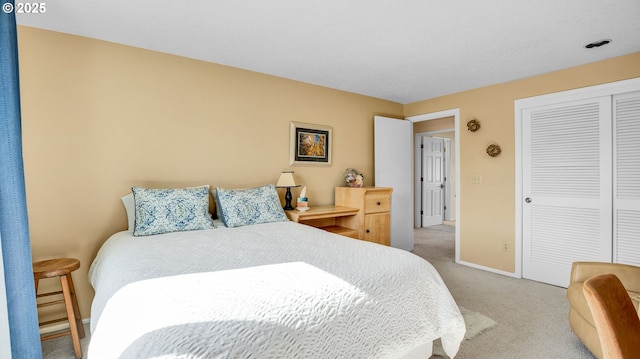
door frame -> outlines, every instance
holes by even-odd
[[[460,109],[457,108],[437,112],[407,117],[405,119],[413,123],[432,120],[435,120],[448,117],[454,117],[454,126],[453,130],[455,134],[455,148],[456,176],[455,184],[456,188],[456,196],[455,201],[456,205],[455,214],[455,246],[454,251],[455,263],[460,264],[460,253],[459,249],[460,245],[460,200],[461,196],[460,179],[460,136],[459,132],[460,114]],[[413,165],[413,172],[417,169]],[[412,178],[415,178],[415,173],[413,173]],[[412,198],[416,197],[414,192]],[[415,192],[415,183],[413,187]],[[413,206],[414,210],[415,212],[415,206]],[[446,132],[450,132],[448,129]]]
[[[567,102],[580,100],[588,98],[598,97],[636,91],[640,91],[640,78],[630,79],[559,92],[551,93],[543,95],[514,100],[515,142],[515,222],[515,272],[513,276],[522,279],[523,249],[523,163],[523,111],[528,108],[554,104],[561,102]]]

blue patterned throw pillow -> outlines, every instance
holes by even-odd
[[[212,219],[209,213],[209,186],[179,189],[149,189],[137,187],[132,188],[135,206],[135,219],[134,236],[142,236],[181,231],[197,230],[214,228]]]
[[[223,223],[228,227],[236,227],[254,224],[288,221],[283,209],[277,192],[274,185],[266,185],[268,186],[246,189],[228,189],[216,188],[216,202],[219,216]]]

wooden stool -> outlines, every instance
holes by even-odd
[[[82,349],[80,343],[80,338],[85,338],[85,333],[80,314],[72,278],[71,273],[80,267],[80,261],[73,258],[60,258],[40,261],[33,263],[33,268],[35,285],[36,297],[37,298],[62,294],[64,299],[38,303],[37,307],[41,307],[59,304],[64,304],[66,309],[67,316],[62,318],[47,321],[39,323],[40,326],[51,324],[64,321],[68,321],[69,325],[69,331],[42,336],[40,340],[52,339],[67,335],[72,337],[75,354],[78,359],[82,358]],[[46,278],[53,278],[59,276],[62,290],[40,294],[37,294],[39,280]]]

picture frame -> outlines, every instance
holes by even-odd
[[[290,122],[290,165],[324,165],[328,166],[331,165],[332,139],[332,128],[328,126],[298,122]]]

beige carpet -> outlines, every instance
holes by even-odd
[[[71,336],[65,336],[63,337],[47,340],[42,342],[43,355],[43,359],[75,359],[74,351]],[[84,326],[86,337],[80,340],[83,352],[84,358],[87,358],[86,354],[90,339],[90,334],[89,325],[87,322]]]
[[[569,306],[566,297],[566,289],[524,279],[518,279],[454,263],[454,226],[440,225],[414,231],[415,247],[413,252],[429,261],[442,276],[458,305],[482,314],[492,319],[498,323],[495,327],[468,341],[463,342],[455,359],[538,359],[542,358],[555,359],[594,359],[594,357],[569,329],[568,316]]]
[[[479,313],[471,311],[463,307],[460,307],[460,311],[463,316],[467,330],[465,334],[463,343],[474,338],[489,329],[494,327],[498,324],[491,319]],[[431,358],[435,359],[438,358],[449,358],[443,350],[439,340],[435,340],[434,345],[433,354]]]

